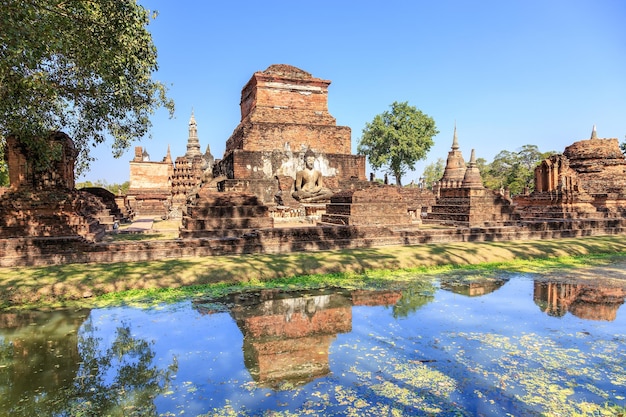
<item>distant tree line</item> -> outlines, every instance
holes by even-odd
[[[520,194],[527,188],[532,191],[534,188],[534,169],[540,162],[556,152],[552,151],[546,152],[541,152],[536,145],[525,145],[516,151],[501,150],[495,157],[493,161],[489,163],[483,158],[478,158],[476,162],[481,174],[484,186],[491,189],[508,188],[512,194]],[[432,184],[440,179],[444,172],[445,166],[445,162],[442,158],[426,166],[421,177],[428,188],[432,188]]]
[[[127,194],[131,182],[127,181],[121,184],[114,183],[110,184],[105,180],[97,180],[94,182],[88,181],[80,182],[76,183],[76,188],[79,189],[84,188],[97,187],[104,188],[116,195],[120,193],[123,195]]]
[[[4,145],[3,147],[1,143],[0,146],[0,187],[9,185],[9,181],[8,168],[4,158]]]

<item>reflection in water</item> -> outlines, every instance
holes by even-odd
[[[251,293],[236,293],[222,301],[230,307],[230,313],[243,335],[243,348],[244,362],[252,377],[259,385],[279,389],[300,386],[329,373],[329,349],[337,334],[350,332],[352,327],[352,305],[394,305],[401,297],[400,291],[352,291],[334,289],[301,292],[285,292],[274,290],[267,290]],[[202,309],[202,300],[197,300],[196,306],[200,311],[211,312]]]
[[[431,281],[425,281],[420,280],[409,283],[401,292],[401,298],[393,305],[393,317],[396,318],[408,317],[408,316],[424,306],[434,300],[434,295],[435,289]]]
[[[263,291],[257,296],[239,303],[242,295],[234,296],[235,304],[230,312],[244,336],[243,347],[245,365],[254,379],[262,385],[277,388],[281,382],[290,382],[294,386],[302,385],[329,372],[328,353],[330,345],[338,333],[345,333],[351,331],[351,305],[348,297],[342,293],[292,294],[269,291]]]
[[[64,311],[49,313],[32,312],[20,314],[6,313],[0,315],[0,414],[16,416],[57,415],[77,416],[124,415],[146,416],[157,413],[152,400],[166,387],[175,366],[165,371],[157,369],[152,363],[154,355],[149,342],[132,336],[130,326],[125,324],[117,327],[112,346],[104,346],[96,328],[91,325],[88,310],[78,312]]]
[[[502,287],[508,280],[495,278],[483,278],[478,280],[469,282],[463,282],[459,283],[451,280],[442,280],[440,287],[458,294],[473,297],[485,295],[490,293]]]
[[[611,321],[615,320],[619,307],[623,304],[626,297],[626,290],[622,288],[594,286],[583,284],[551,283],[535,281],[534,286],[534,300],[541,310],[551,316],[562,317],[568,312],[582,319]]]
[[[73,388],[70,392],[71,402],[69,415],[81,415],[85,414],[97,416],[106,415],[122,415],[145,416],[156,415],[156,408],[153,401],[169,384],[171,375],[176,371],[176,361],[165,370],[157,368],[153,361],[155,355],[149,342],[133,336],[130,325],[123,323],[115,329],[115,336],[111,345],[103,348],[101,339],[97,337],[97,330],[88,321],[79,339],[79,349],[82,361]]]
[[[526,278],[506,276],[458,284],[418,278],[401,290],[355,291],[337,289],[291,292],[264,290],[235,294],[223,300],[198,299],[146,309],[122,307],[79,312],[0,314],[0,416],[45,416],[268,415],[275,411],[278,415],[416,415],[461,416],[482,415],[615,415],[626,410],[623,394],[626,389],[625,315],[617,309],[625,300],[626,289],[587,285],[543,284]],[[541,311],[560,316],[572,311],[571,317],[559,320]]]
[[[21,415],[48,415],[57,413],[67,408],[69,402],[62,393],[70,390],[79,368],[80,357],[78,349],[78,329],[89,314],[89,309],[80,312],[59,311],[51,313],[29,312],[0,314],[0,408],[1,412],[16,413],[18,409]]]

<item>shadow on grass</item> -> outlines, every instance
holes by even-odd
[[[227,256],[213,256],[105,264],[73,264],[36,268],[21,268],[3,271],[0,275],[0,308],[40,303],[44,304],[89,298],[105,294],[131,290],[168,289],[211,284],[253,284],[269,280],[329,274],[343,274],[340,279],[366,280],[366,271],[428,268],[443,266],[455,266],[484,264],[519,260],[555,258],[566,256],[587,256],[597,254],[626,254],[626,242],[616,237],[594,237],[590,238],[532,241],[455,243],[320,251],[313,250],[279,254],[267,254],[261,253]],[[336,277],[328,275],[327,284],[332,285]],[[572,262],[573,267],[580,266],[580,262]],[[317,282],[323,282],[324,278],[316,277]],[[565,267],[564,261],[555,266]],[[141,238],[145,235],[126,235]],[[347,277],[351,272],[355,276]]]
[[[121,233],[109,235],[109,240],[114,242],[119,241],[146,241],[163,239],[171,237],[162,233]]]

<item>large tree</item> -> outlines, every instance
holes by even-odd
[[[483,182],[487,188],[497,189],[501,187],[508,188],[512,194],[519,194],[526,188],[532,190],[534,186],[534,168],[544,159],[555,153],[552,151],[541,153],[536,145],[524,145],[519,150],[514,152],[505,150],[499,152],[491,163],[486,165],[481,173],[483,178]]]
[[[433,184],[441,179],[444,173],[445,169],[445,162],[443,158],[438,158],[436,161],[425,166],[422,175],[422,180],[425,185],[425,187],[432,190]]]
[[[149,117],[157,108],[164,106],[173,112],[173,102],[167,98],[165,86],[151,77],[157,69],[157,52],[147,27],[154,15],[133,0],[0,0],[0,141],[13,134],[18,137],[33,166],[43,170],[56,158],[58,150],[50,147],[45,140],[50,131],[61,130],[71,136],[79,152],[77,167],[79,172],[86,168],[91,160],[89,149],[111,137],[113,156],[119,157],[137,139],[147,135],[151,125]]]
[[[416,108],[405,102],[395,102],[390,106],[391,110],[375,116],[371,123],[366,123],[357,149],[358,153],[366,155],[372,168],[377,169],[382,168],[388,173],[395,177],[397,185],[401,185],[402,176],[409,170],[414,170],[416,162],[425,158],[433,143],[433,136],[439,133],[433,119]]]

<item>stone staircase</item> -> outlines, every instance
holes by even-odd
[[[0,238],[54,237],[78,236],[91,241],[96,241],[101,239],[107,229],[99,222],[98,217],[104,214],[108,211],[100,199],[92,195],[82,193],[75,190],[39,190],[21,189],[5,194],[0,200]]]
[[[273,227],[273,219],[269,215],[269,208],[260,202],[258,198],[253,194],[230,192],[217,192],[204,190],[199,193],[195,202],[187,206],[186,212],[183,216],[180,238],[204,238],[227,237],[240,237],[246,234],[254,233],[256,230]]]

